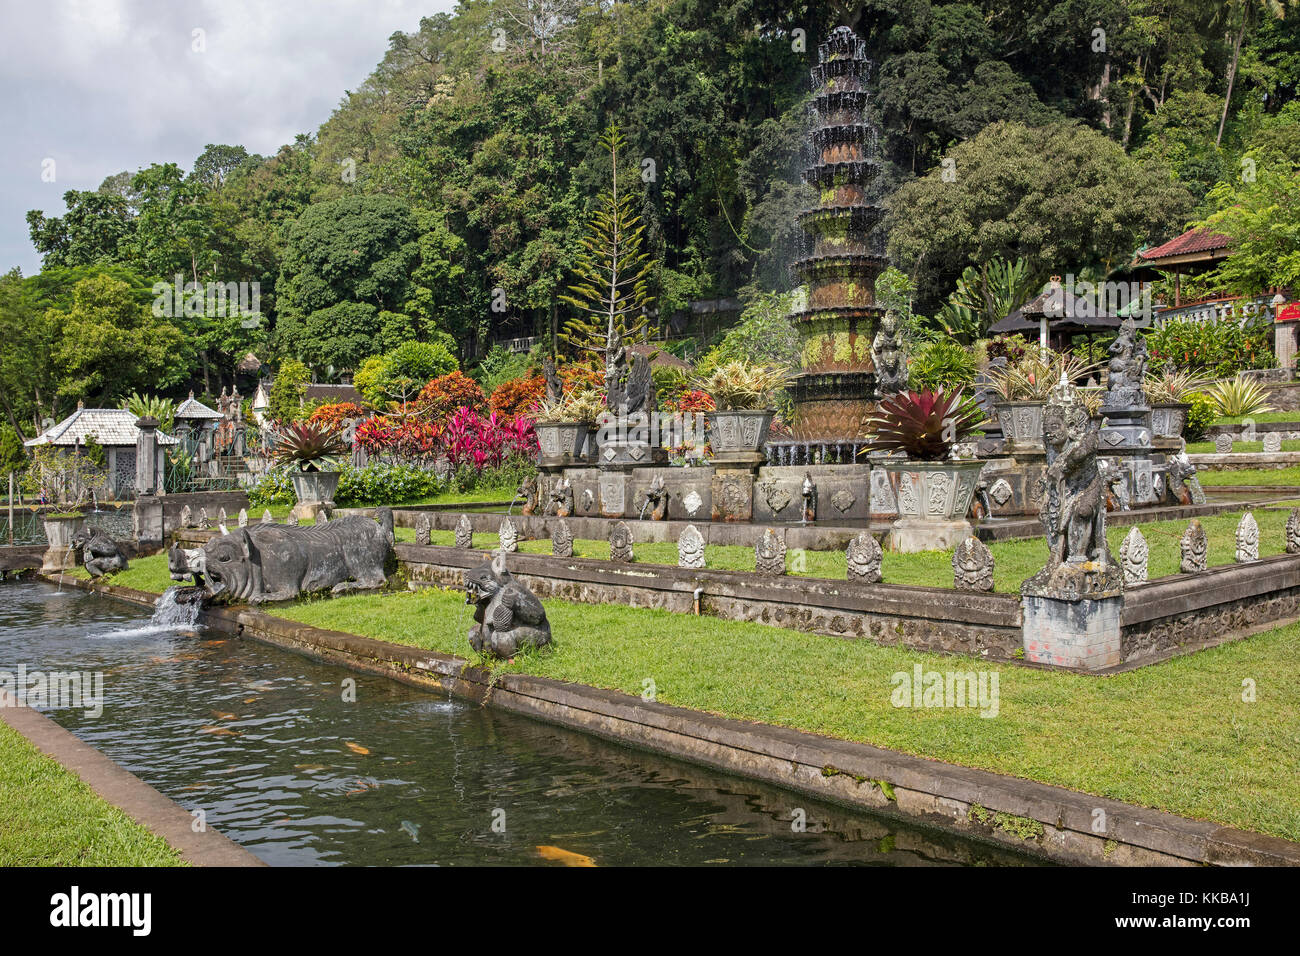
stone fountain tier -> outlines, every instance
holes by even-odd
[[[842,444],[861,442],[863,435],[863,423],[873,414],[876,376],[874,371],[825,370],[804,373],[793,380],[790,389],[795,411],[791,426],[792,437],[799,441]],[[863,335],[854,337],[861,347],[870,351],[870,338]]]

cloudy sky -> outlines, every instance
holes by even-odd
[[[108,175],[158,162],[176,162],[187,170],[207,143],[241,144],[253,153],[270,154],[302,132],[314,132],[339,102],[345,90],[357,88],[382,57],[392,32],[415,30],[421,17],[452,9],[455,0],[261,0],[0,0],[0,227],[0,272],[19,265],[27,276],[39,270],[39,258],[30,242],[24,215],[30,208],[61,215],[64,191],[95,189]],[[42,181],[52,158],[54,182]]]

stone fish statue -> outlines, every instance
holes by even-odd
[[[475,605],[474,618],[476,624],[468,630],[468,641],[475,651],[501,658],[513,657],[524,646],[542,647],[551,642],[551,631],[542,602],[507,571],[505,553],[499,550],[490,561],[464,572],[465,603]]]
[[[301,594],[329,589],[332,593],[379,588],[386,584],[385,565],[392,551],[394,539],[392,509],[379,508],[374,519],[355,514],[314,526],[256,525],[210,539],[203,547],[204,568],[209,599],[255,604],[293,599]]]
[[[187,577],[192,578],[193,584],[199,587],[205,587],[204,570],[204,552],[202,547],[190,549],[183,549],[177,544],[173,544],[168,552],[168,564],[169,574],[172,580],[183,582]]]
[[[101,529],[87,525],[78,530],[71,543],[72,550],[82,552],[84,566],[91,577],[98,577],[128,569],[127,557],[118,545]]]

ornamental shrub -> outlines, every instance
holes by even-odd
[[[919,344],[915,349],[908,362],[909,387],[916,391],[965,389],[973,384],[976,373],[976,357],[972,349],[961,345],[950,339],[940,339]]]
[[[433,379],[420,392],[415,403],[419,416],[424,419],[436,421],[448,418],[460,408],[469,408],[477,414],[485,413],[487,406],[487,398],[477,382],[457,370]]]
[[[1201,321],[1193,319],[1175,319],[1147,332],[1146,339],[1152,367],[1158,369],[1168,361],[1181,369],[1204,372],[1215,377],[1230,378],[1243,370],[1274,367],[1276,362],[1272,347],[1273,325],[1266,321],[1252,321],[1243,326],[1232,320],[1216,321]]]
[[[539,375],[526,378],[515,378],[503,382],[494,389],[489,400],[490,409],[505,421],[509,421],[521,415],[531,415],[537,404],[545,398],[546,390],[545,378]]]
[[[1188,409],[1182,436],[1188,443],[1199,441],[1205,437],[1209,427],[1215,423],[1219,416],[1217,405],[1213,399],[1203,393],[1195,392],[1186,396],[1184,400],[1192,406]]]

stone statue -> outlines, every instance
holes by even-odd
[[[187,529],[194,527],[194,521],[191,506],[187,504],[182,507],[179,520],[181,528]]]
[[[952,564],[954,575],[954,587],[959,590],[967,590],[989,592],[993,590],[994,558],[990,548],[972,534],[956,546],[953,553]]]
[[[573,557],[573,548],[574,536],[566,521],[560,519],[556,524],[552,532],[552,552],[554,556],[568,558]]]
[[[1208,566],[1208,541],[1207,536],[1199,520],[1192,518],[1187,529],[1180,540],[1180,573],[1195,573],[1207,571]]]
[[[1233,438],[1231,434],[1222,433],[1215,437],[1215,452],[1222,455],[1231,453],[1233,448]]]
[[[1186,439],[1180,439],[1180,450],[1167,458],[1167,477],[1170,490],[1181,504],[1187,505],[1191,504],[1202,505],[1206,503],[1206,496],[1200,484],[1196,467],[1191,461],[1186,449]]]
[[[654,521],[662,521],[666,519],[669,497],[665,484],[665,478],[661,475],[656,475],[652,480],[649,487],[645,493],[645,501],[641,509],[640,516],[644,520],[646,509],[650,508],[650,519]]]
[[[499,550],[490,561],[464,572],[466,603],[475,604],[474,619],[476,623],[468,632],[469,643],[476,652],[509,659],[525,646],[540,647],[551,643],[551,629],[542,603],[531,591],[513,578],[506,568],[506,554]]]
[[[204,551],[202,547],[191,549],[183,549],[174,543],[168,552],[168,566],[170,578],[175,581],[185,581],[187,577],[191,578],[194,585],[200,587],[205,587],[204,572]]]
[[[906,357],[903,352],[897,336],[897,314],[892,310],[888,310],[881,319],[880,326],[872,344],[872,358],[875,369],[877,395],[882,398],[901,392],[907,388],[908,378]]]
[[[1098,466],[1101,473],[1106,491],[1106,504],[1107,510],[1118,510],[1129,511],[1131,506],[1131,498],[1128,477],[1118,460],[1113,458],[1107,458],[1098,460]]]
[[[1251,512],[1247,511],[1240,520],[1236,533],[1236,544],[1235,559],[1237,563],[1249,563],[1259,560],[1259,528]]]
[[[268,524],[274,523],[274,520],[269,509],[264,509],[261,519],[261,523]]]
[[[237,523],[238,527],[247,527],[248,523],[248,514],[246,509],[241,508],[237,518]]]
[[[1126,586],[1142,584],[1148,580],[1149,547],[1138,527],[1134,525],[1121,544],[1119,558]]]
[[[469,518],[466,514],[462,514],[456,525],[454,530],[455,540],[455,547],[461,549],[472,549],[473,528]]]
[[[210,520],[205,508],[201,506],[197,522],[197,528],[205,530],[211,528]]]
[[[645,355],[631,352],[631,363],[627,358],[629,351],[621,342],[620,336],[611,324],[609,342],[605,353],[606,361],[605,381],[607,390],[606,408],[620,416],[653,412],[655,405],[655,390],[649,360]]]
[[[766,528],[759,543],[755,550],[756,564],[756,571],[761,574],[770,575],[782,575],[786,574],[785,559],[787,550],[783,534],[778,535],[774,528]]]
[[[291,511],[286,521],[286,526],[296,527],[300,525],[300,520],[296,511]]]
[[[125,570],[129,567],[127,558],[117,543],[112,540],[102,529],[87,525],[78,530],[71,543],[71,548],[82,553],[84,567],[93,578]]]
[[[846,552],[847,568],[847,576],[849,580],[864,583],[876,583],[881,582],[882,549],[875,537],[868,532],[862,531],[849,544]]]
[[[574,510],[574,501],[572,487],[570,479],[562,477],[553,484],[548,494],[548,502],[545,510],[546,514],[561,517],[567,517],[572,515]]]
[[[703,536],[694,525],[688,525],[682,532],[678,540],[678,567],[686,569],[701,569],[705,567],[705,542]]]
[[[517,487],[515,500],[523,499],[521,514],[528,516],[532,515],[536,512],[538,503],[538,488],[536,476],[526,475],[522,479]]]
[[[1109,552],[1105,532],[1105,481],[1098,466],[1099,424],[1075,397],[1074,388],[1066,384],[1054,393],[1043,413],[1043,436],[1048,465],[1038,481],[1039,514],[1050,551],[1046,566],[1023,585],[1026,592],[1073,600],[1086,596],[1121,590],[1123,577]]]
[[[303,594],[329,589],[333,594],[383,587],[386,583],[385,567],[394,543],[392,510],[380,507],[374,519],[355,514],[312,526],[255,525],[213,538],[204,545],[204,566],[209,597],[252,604],[293,599]]]
[[[1108,369],[1107,391],[1103,402],[1104,406],[1114,408],[1143,407],[1148,404],[1142,389],[1148,362],[1148,351],[1143,337],[1138,333],[1133,317],[1129,316],[1122,321],[1119,332],[1108,351],[1111,357]]]
[[[415,524],[415,541],[417,545],[426,546],[430,544],[431,540],[431,536],[432,524],[430,515],[426,513],[422,513],[417,516]]]
[[[563,398],[562,386],[558,376],[554,360],[548,356],[543,361],[543,375],[546,385],[546,402],[551,405],[558,404]]]
[[[1293,508],[1288,517],[1285,527],[1285,551],[1289,554],[1295,554],[1300,553],[1300,508]]]
[[[629,527],[624,521],[617,521],[611,530],[609,539],[610,549],[610,560],[618,562],[634,562],[633,536]]]

